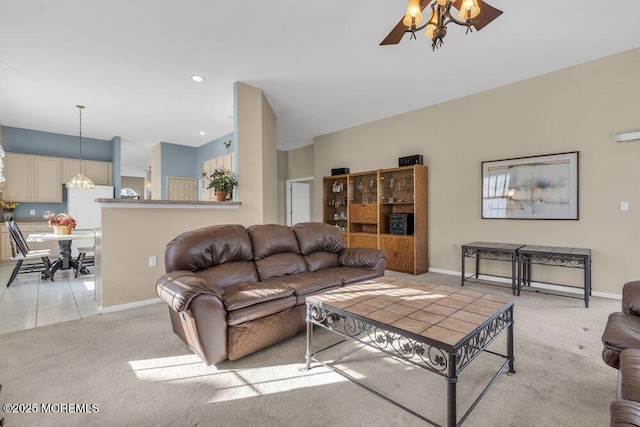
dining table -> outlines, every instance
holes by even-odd
[[[77,229],[68,234],[44,233],[33,233],[28,235],[27,242],[35,242],[58,241],[58,259],[52,263],[49,272],[49,277],[53,282],[55,272],[61,270],[78,269],[78,262],[72,258],[72,252],[71,245],[73,240],[80,239],[95,239],[95,233],[93,229]],[[89,273],[84,267],[82,273],[83,274]]]

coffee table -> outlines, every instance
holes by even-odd
[[[318,359],[318,354],[348,340],[355,340],[444,377],[447,382],[447,426],[461,425],[501,373],[508,369],[508,373],[515,373],[514,365],[513,300],[509,297],[484,293],[397,277],[381,277],[306,297],[307,311],[307,331],[306,370],[310,369],[312,360],[337,372],[362,387],[435,426],[439,424],[374,390],[337,368]],[[459,373],[472,361],[483,352],[506,359],[498,371],[458,421],[457,414],[456,385]],[[328,329],[346,339],[319,350],[312,351],[314,326]],[[503,331],[507,331],[506,354],[500,354],[486,349]]]

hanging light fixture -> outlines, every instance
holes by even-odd
[[[434,0],[430,5],[432,11],[429,16],[429,20],[424,24],[420,25],[423,21],[421,2],[420,0],[408,0],[408,4],[407,11],[403,20],[403,24],[408,27],[406,31],[411,33],[411,38],[416,39],[416,32],[426,28],[425,37],[432,39],[432,49],[435,50],[443,45],[443,39],[447,33],[447,25],[452,22],[456,24],[467,28],[466,32],[472,32],[472,25],[477,23],[473,20],[480,14],[480,7],[477,0]],[[452,15],[451,8],[454,4],[459,10],[457,18]],[[429,4],[429,0],[422,0],[422,4]]]
[[[79,110],[79,144],[80,152],[79,150],[80,168],[79,173],[74,176],[71,180],[66,183],[66,188],[87,189],[91,189],[95,188],[95,184],[87,177],[83,173],[82,148],[82,110],[86,107],[82,105],[75,105]]]

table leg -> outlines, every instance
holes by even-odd
[[[306,333],[307,337],[306,346],[306,370],[310,369],[312,355],[311,351],[313,336],[313,323],[311,323],[311,308],[308,304],[307,306],[306,325],[307,329]]]
[[[480,259],[479,254],[480,253],[476,252],[476,261],[475,274],[475,278],[477,279],[479,275],[479,263]]]
[[[514,327],[513,310],[513,306],[509,310],[509,314],[511,321],[510,325],[508,326],[507,337],[507,355],[509,362],[509,373],[515,374],[514,359]]]
[[[588,308],[589,306],[589,297],[591,294],[591,258],[587,257],[585,260],[584,275],[584,285],[585,289],[584,293],[585,297],[585,307]]]
[[[518,294],[519,296],[519,291],[517,288],[517,282],[516,269],[517,257],[515,252],[511,254],[512,278],[512,294],[514,295]]]
[[[448,383],[447,386],[447,427],[455,427],[457,423],[457,403],[456,386],[457,382],[456,365],[456,358],[455,354],[448,354],[448,372],[446,378]]]
[[[464,245],[461,249],[461,286],[464,286],[465,278],[465,250]]]

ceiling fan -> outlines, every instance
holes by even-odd
[[[411,33],[411,38],[416,39],[416,32],[426,29],[425,36],[432,39],[432,49],[434,50],[442,45],[447,32],[447,25],[452,22],[458,25],[467,27],[467,32],[472,31],[472,27],[479,31],[502,14],[502,11],[489,5],[482,0],[408,0],[407,11],[405,15],[379,45],[387,45],[398,44],[406,33]],[[432,6],[428,21],[422,25],[423,19],[422,12],[428,5]],[[452,6],[460,12],[454,18],[455,11],[451,11]]]

